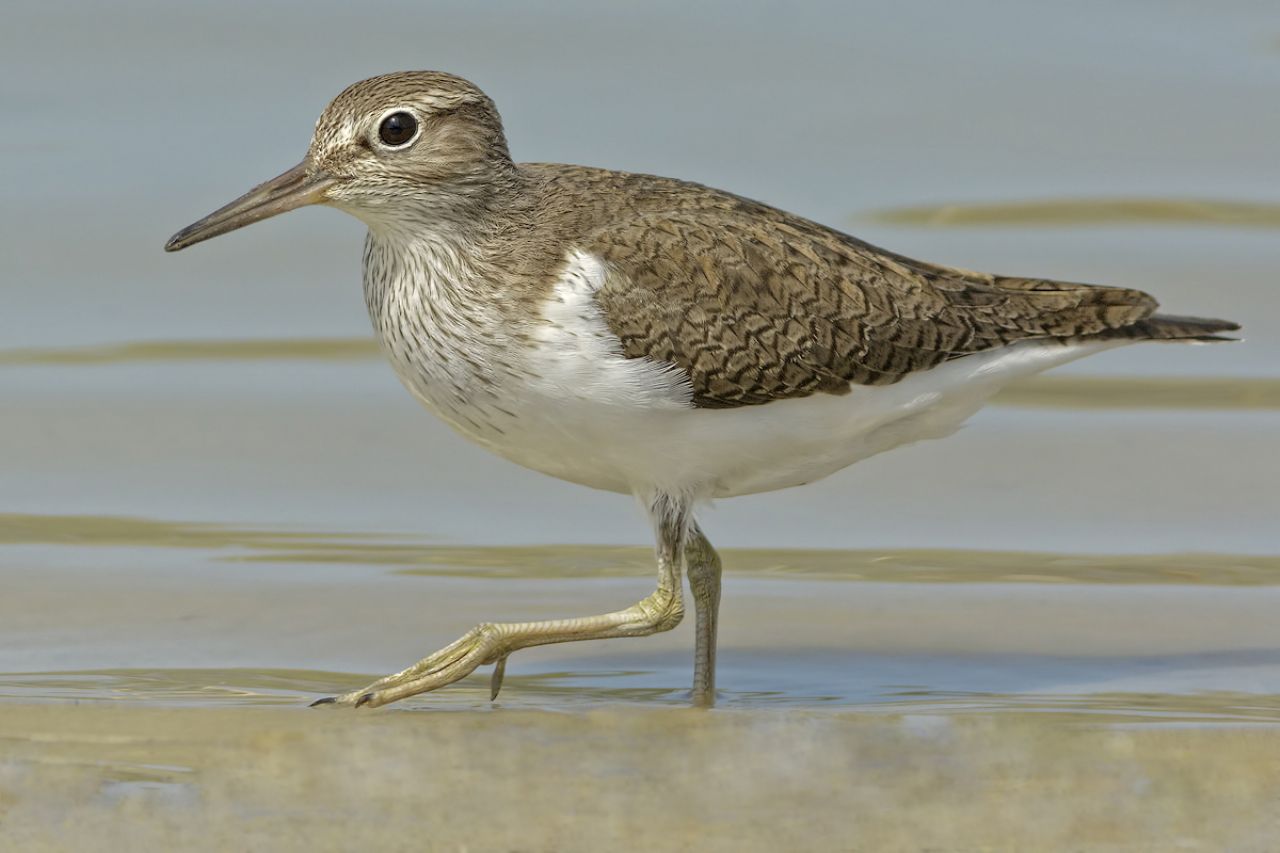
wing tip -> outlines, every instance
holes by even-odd
[[[1225,333],[1239,332],[1242,327],[1235,321],[1213,318],[1156,314],[1127,326],[1113,330],[1113,335],[1146,340],[1158,340],[1200,342],[1237,341],[1241,339]]]

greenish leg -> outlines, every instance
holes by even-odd
[[[456,641],[410,667],[358,690],[312,703],[356,707],[375,707],[445,686],[467,676],[481,665],[495,664],[490,696],[496,697],[502,681],[507,657],[516,650],[540,645],[607,638],[645,636],[674,628],[683,618],[680,567],[689,521],[687,510],[676,501],[660,496],[649,505],[658,538],[657,554],[659,569],[658,588],[649,596],[626,609],[596,616],[522,623],[485,623],[477,626]]]
[[[685,548],[685,563],[696,611],[696,639],[692,699],[696,707],[712,707],[715,703],[715,672],[718,614],[721,591],[721,560],[699,527],[694,522]]]

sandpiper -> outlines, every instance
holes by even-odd
[[[1239,327],[1228,321],[1156,314],[1156,300],[1139,290],[977,273],[912,260],[762,203],[681,180],[570,165],[513,163],[496,106],[477,86],[442,72],[402,72],[368,79],[348,87],[324,109],[303,162],[174,235],[164,247],[172,252],[302,205],[327,203],[365,222],[363,291],[379,343],[410,393],[464,436],[521,465],[586,486],[635,495],[650,515],[657,542],[658,587],[629,608],[597,616],[525,623],[484,623],[411,667],[359,690],[316,702],[374,707],[447,685],[493,663],[491,694],[496,697],[510,653],[541,644],[646,635],[671,629],[683,618],[681,568],[686,569],[696,610],[693,702],[712,705],[721,562],[692,515],[701,501],[804,485],[894,446],[949,434],[1007,382],[1119,345],[1148,340],[1212,341]]]

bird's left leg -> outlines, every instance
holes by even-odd
[[[693,705],[700,707],[712,707],[715,703],[715,675],[718,614],[721,592],[721,565],[720,558],[697,524],[693,522],[685,548],[685,565],[695,606],[696,619],[694,676],[692,694]]]
[[[652,594],[628,608],[599,616],[519,623],[482,623],[449,645],[408,668],[359,690],[313,703],[376,707],[453,683],[485,664],[495,664],[491,695],[497,696],[507,656],[519,649],[548,644],[619,637],[644,636],[674,628],[683,617],[680,566],[690,516],[683,502],[661,495],[648,503],[656,531],[659,572],[658,586]]]

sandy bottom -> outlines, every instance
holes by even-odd
[[[542,618],[610,610],[647,594],[653,581],[642,550],[588,548],[445,548],[417,542],[106,519],[0,516],[0,736],[0,851],[85,850],[856,851],[1275,851],[1280,843],[1280,598],[1274,557],[1238,555],[1070,555],[945,551],[857,552],[728,551],[717,711],[688,710],[692,620],[658,637],[534,648],[513,657],[500,701],[489,704],[486,670],[457,685],[377,711],[306,708],[316,697],[355,688],[444,644],[482,618]]]
[[[924,717],[810,711],[785,713],[618,709],[573,713],[529,711],[439,713],[36,705],[0,705],[0,829],[10,850],[511,850],[532,851],[621,850],[1274,850],[1280,831],[1280,730],[1273,728],[1096,728],[1046,715]]]

